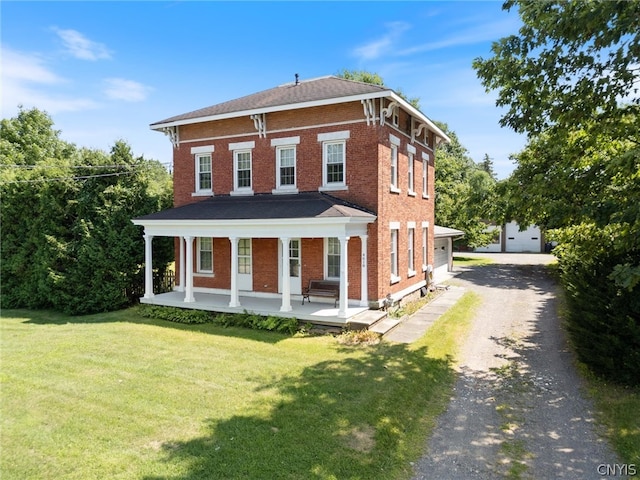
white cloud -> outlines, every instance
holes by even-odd
[[[104,92],[110,99],[117,100],[121,100],[129,102],[139,102],[145,100],[151,90],[151,88],[135,81],[119,78],[109,78],[105,80],[105,87]]]
[[[375,59],[392,50],[393,47],[396,42],[404,32],[411,28],[411,25],[405,22],[396,21],[398,22],[392,22],[386,25],[387,31],[381,38],[374,40],[369,43],[356,48],[353,50],[353,54],[363,60],[370,60]]]
[[[45,62],[40,56],[33,54],[28,54],[15,51],[3,46],[1,51],[2,65],[2,77],[3,85],[8,81],[24,81],[45,84],[51,84],[63,82],[63,80],[45,66]]]
[[[64,46],[71,55],[78,59],[94,61],[101,59],[111,59],[111,53],[107,47],[103,44],[90,40],[81,33],[72,29],[61,29],[54,27],[53,30],[63,42]]]
[[[396,53],[403,56],[446,48],[467,45],[472,45],[487,42],[495,41],[500,38],[517,32],[518,24],[512,19],[506,19],[487,23],[479,23],[465,30],[450,29],[456,33],[447,37],[443,37],[439,40],[426,43],[402,50]]]
[[[1,80],[2,84],[1,103],[2,118],[6,118],[15,114],[19,105],[29,108],[33,107],[49,112],[50,114],[68,111],[77,111],[96,108],[97,104],[93,100],[56,94],[52,89],[68,82],[65,78],[60,77],[46,66],[45,61],[38,55],[18,52],[3,46],[1,51],[2,57]]]

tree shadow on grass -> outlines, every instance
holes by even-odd
[[[306,368],[302,372],[263,386],[250,394],[257,398],[251,411],[223,420],[211,419],[206,427],[207,435],[186,441],[166,441],[162,447],[168,469],[186,469],[186,474],[164,477],[147,475],[146,480],[173,479],[293,479],[334,478],[385,479],[407,477],[412,473],[411,462],[417,459],[424,447],[427,431],[435,418],[446,406],[454,376],[449,360],[428,358],[426,347],[412,349],[405,345],[381,344],[373,347],[362,348],[362,354],[351,354],[342,360],[321,362]]]

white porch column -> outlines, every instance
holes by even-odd
[[[184,302],[189,302],[187,303],[195,302],[193,291],[193,237],[189,236],[185,236],[184,238],[186,245],[186,252],[185,279],[186,277],[185,286],[185,295]]]
[[[289,243],[290,239],[286,237],[282,237],[280,238],[282,245],[282,303],[280,311],[284,312],[288,312],[292,311],[290,296],[290,247]]]
[[[338,318],[347,318],[348,296],[348,255],[347,246],[349,238],[348,236],[339,236],[340,246],[340,292]]]
[[[185,292],[185,278],[186,278],[185,274],[186,270],[185,261],[185,241],[183,237],[179,237],[180,246],[179,253],[179,285],[177,290],[180,292]]]
[[[144,298],[154,298],[153,287],[153,277],[152,254],[152,244],[153,236],[148,234],[144,234],[145,246],[145,289]]]
[[[236,237],[230,237],[229,239],[231,243],[231,281],[230,290],[231,288],[229,307],[238,307],[242,305],[240,305],[237,282],[238,272],[238,245],[239,239]]]
[[[368,235],[360,235],[361,243],[361,294],[360,307],[368,307],[368,281],[367,262],[368,264],[367,255],[367,245]]]

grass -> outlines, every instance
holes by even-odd
[[[600,423],[604,425],[606,434],[619,456],[622,463],[640,466],[640,389],[611,384],[590,374],[585,367],[581,366],[583,377],[587,378],[589,392],[595,403]]]
[[[495,263],[491,258],[485,257],[468,257],[460,256],[457,253],[453,258],[454,267],[455,266],[461,267],[481,266],[487,265]]]
[[[605,435],[620,458],[621,462],[628,465],[640,465],[640,404],[640,387],[623,386],[608,382],[592,373],[588,366],[576,360],[579,372],[586,383],[586,387],[590,396],[594,401],[599,422],[603,426]],[[559,304],[558,312],[561,318],[567,318],[565,294],[560,290],[558,294]],[[560,273],[558,263],[552,263],[546,267],[551,275],[559,280]]]
[[[210,325],[184,325],[142,318],[135,309],[83,317],[68,317],[50,312],[4,311],[1,321],[2,367],[0,375],[1,439],[0,477],[4,479],[206,479],[403,479],[412,477],[412,463],[422,454],[427,436],[448,401],[455,376],[450,362],[470,320],[468,306],[452,308],[423,339],[410,346],[385,342],[368,346],[345,346],[330,336],[295,336]]]

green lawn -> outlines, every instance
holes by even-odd
[[[453,262],[454,266],[461,266],[466,267],[487,265],[495,263],[492,259],[488,258],[480,257],[472,257],[464,256],[464,253],[456,253],[453,258]]]
[[[448,355],[455,355],[457,341],[464,336],[471,313],[462,301],[463,309],[453,308],[437,327],[438,335],[426,336],[412,346],[384,343],[373,346],[343,346],[332,337],[290,337],[267,332],[202,325],[188,326],[141,318],[134,309],[85,317],[68,317],[50,312],[3,311],[1,320],[2,366],[0,377],[1,439],[0,479],[13,479],[327,479],[410,479],[412,464],[423,451],[429,430],[448,401],[454,376]]]

